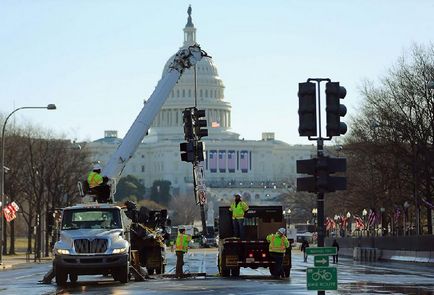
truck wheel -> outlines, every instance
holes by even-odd
[[[66,285],[67,280],[68,276],[68,274],[61,269],[57,268],[55,270],[55,277],[56,283],[58,286],[62,286]]]
[[[239,277],[240,273],[240,269],[238,266],[237,268],[233,268],[231,269],[231,273],[232,277]]]
[[[78,275],[76,274],[69,274],[69,279],[71,283],[77,283],[78,279]]]
[[[118,271],[115,277],[119,281],[123,284],[127,283],[128,282],[129,272],[129,266],[127,262],[126,265],[118,269]]]

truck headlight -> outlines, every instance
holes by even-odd
[[[66,249],[56,249],[56,254],[62,255],[66,255],[70,254],[70,251]]]
[[[121,248],[117,248],[113,249],[112,253],[115,254],[121,254],[126,252],[127,250],[127,248],[125,247]]]

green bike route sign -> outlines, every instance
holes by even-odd
[[[337,254],[337,250],[336,247],[307,247],[306,250],[306,254],[309,255],[335,255]]]
[[[316,267],[312,268],[307,268],[307,290],[316,290],[320,291],[331,290],[337,290],[337,267]]]

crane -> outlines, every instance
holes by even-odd
[[[101,174],[109,180],[108,183],[110,187],[110,196],[105,196],[103,199],[114,201],[113,198],[116,188],[116,181],[121,175],[128,161],[133,155],[147,133],[153,121],[158,113],[175,85],[185,70],[195,65],[204,57],[209,57],[205,51],[201,49],[197,43],[186,48],[181,48],[176,54],[166,73],[165,73],[148,100],[144,104],[144,106],[131,126],[123,140],[102,170]],[[82,187],[79,191],[83,192]]]

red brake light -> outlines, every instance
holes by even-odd
[[[254,256],[253,253],[249,253],[248,257],[249,256],[251,258]]]
[[[266,253],[262,253],[262,257],[265,258],[266,257]]]

